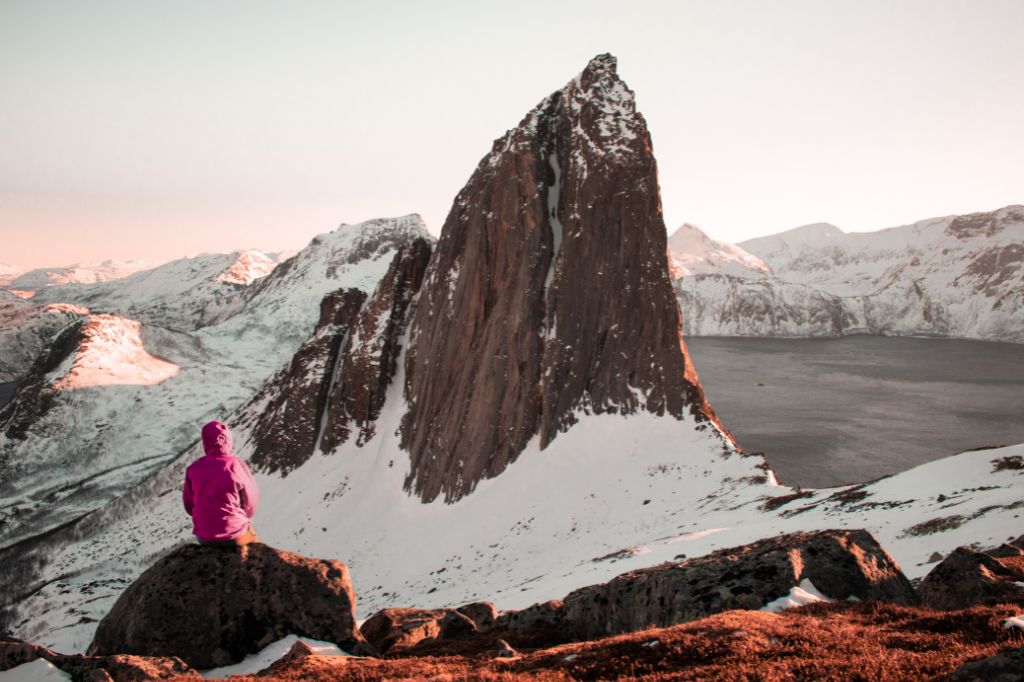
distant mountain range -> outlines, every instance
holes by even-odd
[[[678,266],[673,276],[687,334],[739,336],[837,336],[849,334],[922,335],[1024,342],[1024,206],[1014,205],[990,212],[930,219],[909,225],[868,233],[845,233],[830,224],[810,225],[729,246],[707,238],[693,226],[683,225],[670,240],[698,247],[671,256]]]

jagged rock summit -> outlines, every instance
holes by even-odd
[[[177,656],[196,669],[207,669],[236,662],[291,633],[332,642],[350,653],[373,653],[356,627],[355,612],[356,599],[345,563],[309,558],[258,543],[241,548],[185,545],[158,561],[125,590],[106,617],[100,622],[87,654],[92,655],[135,654],[149,656]]]
[[[543,448],[575,421],[574,413],[634,413],[642,410],[681,417],[688,410],[701,419],[713,418],[682,343],[679,311],[669,279],[666,238],[651,139],[632,92],[618,76],[615,57],[605,54],[595,57],[577,77],[532,109],[518,126],[497,141],[456,198],[431,261],[413,321],[406,367],[406,396],[409,406],[402,427],[402,443],[413,463],[406,485],[427,502],[441,495],[450,502],[469,493],[481,479],[499,475],[535,435]]]

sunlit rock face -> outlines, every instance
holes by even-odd
[[[665,230],[650,137],[643,117],[636,111],[633,93],[617,75],[615,57],[602,54],[591,61],[580,75],[532,109],[518,126],[496,141],[456,199],[446,221],[413,319],[406,368],[407,414],[403,422],[403,442],[413,464],[406,486],[424,499],[456,499],[470,492],[480,479],[500,474],[536,435],[544,447],[574,421],[574,412],[629,413],[642,410],[681,417],[688,408],[701,417],[711,416],[681,340],[679,313],[668,274]]]

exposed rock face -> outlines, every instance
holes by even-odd
[[[180,548],[153,565],[121,595],[108,615],[100,622],[88,655],[136,654],[151,656],[178,656],[197,669],[206,669],[236,662],[290,633],[332,642],[353,654],[372,652],[355,625],[355,598],[346,566],[340,562],[308,558],[255,543],[242,548],[189,545]]]
[[[322,441],[323,451],[330,451],[347,440],[353,429],[358,428],[357,444],[361,445],[374,436],[374,424],[384,403],[387,389],[396,371],[401,339],[407,328],[407,313],[413,298],[420,289],[431,254],[430,245],[423,239],[418,239],[400,248],[372,297],[359,314],[353,333],[347,340],[340,367],[329,398],[328,417]]]
[[[199,675],[180,659],[175,657],[145,657],[126,655],[101,656],[62,655],[47,648],[22,642],[0,641],[0,671],[6,671],[36,660],[46,660],[75,680],[112,680],[116,682],[132,682],[159,679],[202,679]]]
[[[924,604],[936,609],[959,609],[981,604],[994,604],[1006,602],[1024,602],[1024,587],[1017,583],[1024,580],[1024,563],[1019,555],[997,558],[961,546],[933,568],[920,584],[918,590]]]
[[[760,609],[767,603],[785,595],[803,580],[810,580],[821,593],[832,599],[884,600],[901,604],[917,604],[917,595],[890,555],[864,530],[827,530],[790,534],[716,552],[676,564],[666,564],[623,574],[604,584],[585,587],[568,594],[563,603],[551,602],[500,616],[498,626],[521,631],[539,626],[563,630],[568,638],[589,639],[606,635],[677,624],[733,609]]]
[[[291,361],[274,376],[254,397],[252,402],[258,404],[266,400],[265,406],[253,426],[252,439],[254,447],[251,463],[260,469],[270,472],[280,471],[285,475],[308,460],[314,454],[329,393],[331,376],[341,350],[353,329],[367,295],[359,289],[349,288],[328,294],[322,301],[320,318],[312,337],[301,346]]]
[[[632,92],[617,76],[614,56],[596,56],[577,78],[547,98],[493,146],[456,199],[444,226],[412,324],[412,341],[407,358],[406,394],[410,408],[403,423],[402,444],[410,453],[413,467],[406,485],[426,501],[442,495],[449,501],[469,493],[480,479],[500,474],[537,433],[544,447],[572,422],[574,409],[599,413],[648,411],[681,417],[688,408],[701,419],[711,415],[682,344],[679,315],[668,275],[666,238],[651,142],[643,117],[636,110]]]
[[[400,340],[407,327],[407,311],[422,282],[430,254],[430,246],[425,239],[415,239],[397,250],[386,273],[370,298],[356,287],[335,292],[322,299],[320,320],[312,336],[300,348],[292,360],[262,387],[243,412],[242,423],[251,428],[253,448],[252,463],[263,471],[288,473],[308,460],[320,445],[326,453],[346,441],[354,429],[358,429],[360,446],[373,436],[375,422],[396,369],[397,358],[401,349]]]

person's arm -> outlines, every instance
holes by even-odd
[[[239,496],[242,508],[248,518],[252,519],[255,515],[259,504],[259,493],[257,485],[253,476],[248,466],[244,460],[239,460]]]
[[[191,516],[194,505],[194,497],[190,477],[187,471],[183,487],[182,494],[183,503],[186,513]]]

